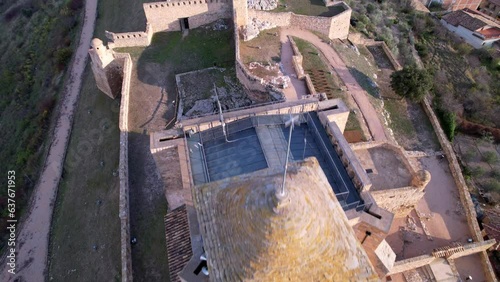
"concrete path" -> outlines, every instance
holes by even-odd
[[[289,76],[291,84],[290,83],[289,87],[284,89],[284,93],[287,101],[293,101],[298,100],[304,95],[310,94],[307,89],[305,82],[297,78],[297,75],[293,66],[293,52],[291,44],[287,36],[284,32],[280,32],[280,41],[282,46],[281,53],[281,63],[283,67],[282,72],[283,70],[284,74]]]
[[[376,110],[370,102],[367,96],[368,95],[358,83],[349,71],[345,64],[333,48],[312,33],[306,30],[296,29],[291,28],[289,29],[282,29],[280,35],[285,38],[288,34],[308,41],[321,51],[346,85],[349,92],[354,99],[361,111],[372,136],[375,141],[387,141],[387,138],[385,134],[383,125],[379,119]]]
[[[15,275],[8,272],[9,268],[4,256],[1,265],[0,281],[44,281],[47,269],[49,237],[52,215],[58,187],[72,126],[73,114],[80,92],[82,77],[86,64],[89,46],[93,35],[97,5],[97,0],[87,0],[85,7],[85,17],[78,47],[75,57],[70,68],[69,78],[62,94],[62,104],[47,158],[41,175],[36,185],[27,217],[22,224],[17,223],[16,258],[16,264]]]

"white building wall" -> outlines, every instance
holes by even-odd
[[[464,39],[464,40],[475,48],[478,49],[482,47],[483,47],[483,40],[473,35],[473,32],[461,26],[456,27],[447,23],[446,21],[442,20],[441,21],[441,22],[446,28],[459,36]]]

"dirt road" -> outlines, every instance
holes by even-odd
[[[74,111],[80,92],[82,77],[87,61],[88,51],[93,34],[96,15],[97,0],[87,0],[85,7],[85,18],[76,54],[71,64],[69,77],[62,95],[62,104],[47,158],[41,176],[37,183],[34,191],[29,213],[26,219],[22,224],[17,226],[18,230],[16,242],[16,263],[15,276],[8,272],[9,268],[4,261],[1,265],[0,281],[44,281],[46,272],[50,229],[52,214],[67,147],[71,131]]]
[[[360,109],[372,136],[375,141],[387,141],[387,138],[384,132],[384,128],[377,115],[376,111],[368,99],[367,94],[357,82],[351,74],[345,64],[333,48],[312,33],[306,30],[296,29],[289,28],[291,29],[282,29],[280,35],[284,37],[291,35],[308,41],[321,51],[328,61],[338,74],[345,84],[349,92],[352,96]]]

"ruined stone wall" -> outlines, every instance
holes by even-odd
[[[232,14],[232,9],[231,0],[186,0],[184,1],[172,1],[145,3],[143,5],[144,10],[148,24],[151,24],[155,32],[170,31],[176,31],[181,30],[180,18],[189,18],[189,27],[190,29],[198,27],[202,25],[207,24],[221,18],[231,18]]]
[[[293,66],[296,72],[299,79],[305,80],[306,86],[309,91],[309,93],[307,94],[313,95],[317,94],[317,93],[310,77],[309,74],[305,73],[303,69],[302,63],[303,61],[303,57],[295,43],[292,36],[288,36],[289,40],[291,44],[294,55],[292,56],[292,60]]]
[[[434,112],[427,97],[422,102],[424,110],[429,118],[440,143],[443,150],[448,159],[450,170],[458,190],[460,198],[471,233],[474,240],[481,242],[483,239],[476,217],[477,217],[475,209],[466,183],[461,171],[461,169],[452,146],[441,127],[437,117]],[[480,255],[482,264],[488,281],[496,281],[496,278],[486,253],[484,250]]]
[[[130,241],[130,228],[129,195],[129,180],[128,157],[128,122],[129,102],[130,84],[132,68],[132,61],[129,54],[117,53],[116,52],[115,57],[124,60],[121,98],[120,113],[119,117],[120,139],[119,172],[120,185],[119,206],[119,214],[121,225],[120,229],[121,235],[121,248],[122,282],[133,281],[131,252]]]
[[[377,204],[381,207],[395,214],[396,217],[403,217],[407,215],[415,206],[418,201],[423,197],[425,193],[416,187],[409,186],[407,187],[382,190],[372,191],[371,190],[371,194]]]
[[[281,13],[269,12],[260,10],[248,9],[248,17],[249,21],[250,21],[255,18],[262,22],[266,21],[270,23],[274,27],[286,27],[290,25],[291,21],[292,12],[279,12]]]
[[[345,9],[345,11],[332,17],[298,15],[292,12],[283,12],[279,13],[249,9],[248,14],[249,21],[257,19],[261,22],[268,22],[270,23],[269,27],[289,27],[306,29],[318,32],[326,36],[331,39],[335,39],[338,38],[343,39],[347,38],[349,31],[350,19],[352,10],[343,2],[341,4]]]
[[[108,45],[111,49],[115,48],[124,47],[147,46],[149,46],[154,32],[153,31],[151,24],[147,24],[145,32],[135,32],[119,33],[115,33],[107,31],[105,32],[108,39],[112,41]]]

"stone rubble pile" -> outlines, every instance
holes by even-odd
[[[248,8],[258,10],[272,10],[278,7],[278,0],[248,0],[247,3]]]
[[[244,40],[247,41],[257,37],[260,32],[260,31],[273,28],[277,26],[275,24],[274,26],[271,22],[258,20],[257,18],[253,18],[247,26],[242,30]]]

